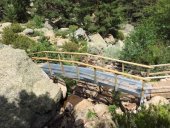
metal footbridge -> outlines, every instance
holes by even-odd
[[[41,68],[49,75],[56,75],[60,76],[61,75],[65,77],[79,80],[93,83],[99,86],[99,87],[104,86],[113,87],[115,91],[119,91],[133,95],[136,97],[140,98],[142,103],[144,98],[153,96],[159,94],[167,95],[170,94],[170,81],[166,81],[167,86],[161,85],[163,86],[154,86],[153,81],[157,81],[157,79],[162,79],[169,78],[170,68],[170,64],[152,65],[145,65],[126,61],[115,59],[105,57],[97,55],[94,55],[86,53],[63,52],[45,51],[34,53],[29,56],[37,63],[41,63]]]

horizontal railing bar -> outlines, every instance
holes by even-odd
[[[148,74],[151,76],[155,75],[168,74],[170,73],[170,71],[165,71],[161,72],[157,72]]]
[[[98,55],[95,55],[87,53],[83,53],[69,52],[63,52],[49,51],[44,51],[40,52],[36,52],[35,54],[44,53],[49,53],[64,54],[77,55],[81,55],[88,56],[97,57],[103,59],[110,60],[111,61],[115,61],[121,63],[132,65],[136,66],[141,67],[152,69],[153,67],[148,65],[140,64],[132,62],[125,61],[123,60],[115,59],[111,58]]]
[[[156,65],[150,65],[155,68],[156,67],[163,67],[170,66],[170,63],[166,64],[162,64]]]
[[[151,79],[142,77],[129,74],[121,72],[114,70],[107,69],[102,67],[92,65],[76,61],[66,60],[51,59],[42,57],[32,57],[33,60],[44,60],[49,61],[64,62],[73,63],[85,66],[94,68],[105,71],[120,75],[127,76],[125,77],[130,77],[136,79],[146,81],[151,81],[149,80]]]
[[[169,78],[170,78],[170,75],[166,75],[168,76],[160,76],[148,77],[144,77],[149,79],[151,79],[149,80],[156,79]]]

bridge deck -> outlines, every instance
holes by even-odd
[[[132,79],[119,75],[118,76],[114,74],[108,72],[96,71],[96,76],[93,74],[95,74],[95,70],[91,68],[87,67],[78,67],[79,69],[79,75],[77,75],[77,67],[73,65],[63,65],[63,68],[59,64],[50,63],[50,66],[54,75],[61,75],[69,78],[78,79],[89,82],[95,83],[100,86],[110,86],[111,88],[115,88],[116,86],[116,90],[134,95],[137,97],[141,97],[142,87],[142,81]],[[150,96],[150,92],[152,88],[153,87],[149,84],[145,84],[144,90],[144,97]],[[41,65],[41,68],[48,74],[49,74],[49,70],[48,65],[49,64],[45,63]],[[117,76],[117,80],[115,83],[115,79]],[[61,69],[65,69],[63,70]],[[64,71],[64,73],[62,72]]]

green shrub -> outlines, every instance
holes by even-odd
[[[70,95],[72,91],[71,87],[72,89],[72,87],[77,85],[77,81],[69,78],[63,77],[64,82],[65,81],[67,89],[67,95]]]
[[[39,16],[35,15],[32,20],[31,20],[27,23],[27,27],[30,28],[34,29],[35,28],[42,28],[43,26],[44,21],[44,17]]]
[[[125,38],[123,32],[121,32],[120,30],[116,32],[116,38],[122,40],[126,39]]]
[[[30,50],[33,46],[34,48],[34,45],[37,43],[28,37],[22,35],[18,35],[15,41],[12,43],[14,48],[24,49],[26,52],[30,52]]]
[[[31,37],[41,36],[42,37],[43,36],[43,32],[38,31],[34,31],[34,33],[29,36],[33,36]]]
[[[169,52],[170,52],[165,43],[161,43],[163,42],[159,39],[158,40],[158,36],[156,32],[157,28],[153,22],[145,21],[141,24],[141,25],[137,27],[135,31],[125,40],[125,47],[121,54],[121,59],[122,59],[139,63],[150,64],[168,63],[169,61]]]
[[[77,52],[79,49],[79,45],[77,43],[73,42],[66,42],[62,47],[63,51],[72,52]]]
[[[55,51],[55,47],[53,47],[53,46],[46,38],[42,37],[39,41],[40,42],[35,42],[37,43],[33,45],[35,46],[31,47],[30,52],[34,53],[32,52],[45,51]]]
[[[104,48],[104,54],[103,52],[104,56],[106,56],[107,57],[119,59],[120,55],[120,54],[122,50],[120,47],[112,46],[112,45],[106,48]]]
[[[9,27],[7,27],[5,28],[2,34],[2,43],[7,45],[11,44],[14,48],[18,48],[26,50],[27,52],[29,51],[32,46],[33,48],[33,44],[35,44],[35,41],[32,40],[28,37],[21,35],[17,35],[19,34],[13,33],[15,32],[13,31],[18,32],[20,29],[21,28],[16,25],[13,26]]]
[[[170,105],[167,105],[163,106],[151,106],[147,109],[143,107],[142,107],[141,111],[136,114],[130,113],[125,113],[124,115],[120,115],[115,117],[118,122],[119,126],[119,127],[126,128],[126,127],[133,128],[169,128],[170,126],[170,113],[169,115],[170,109]]]
[[[4,28],[2,35],[2,43],[8,45],[13,43],[13,41],[14,43],[17,37],[17,33],[16,35],[10,27],[5,27],[7,28]]]
[[[57,36],[61,36],[62,38],[66,38],[68,34],[69,36],[70,32],[69,30],[65,31],[61,31],[59,30],[57,31],[56,31],[55,35]]]
[[[30,0],[5,0],[3,4],[4,4],[3,7],[4,11],[3,9],[4,18],[6,21],[15,22],[13,21],[22,22],[28,21],[27,20],[29,16],[28,11],[27,9],[30,7]]]
[[[8,4],[10,5],[5,5],[4,14],[4,20],[7,21],[11,22],[15,22],[17,19],[16,9],[13,4]]]
[[[14,33],[18,33],[23,31],[24,30],[19,23],[15,23],[11,25],[11,28]]]

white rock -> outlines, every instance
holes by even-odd
[[[117,113],[115,114],[122,115],[123,115],[123,111],[119,108],[121,107],[117,108],[116,108],[115,112]]]
[[[68,31],[70,29],[68,28],[60,28],[59,31]]]
[[[34,30],[29,28],[27,28],[22,32],[26,35],[33,34],[34,32]]]
[[[0,26],[0,32],[2,33],[4,28],[9,27],[10,27],[12,23],[8,22],[4,22],[6,23],[2,23]]]
[[[69,39],[57,38],[56,41],[57,39],[56,44],[59,48],[60,47],[63,46],[66,42],[70,42],[70,40]]]
[[[114,39],[113,35],[109,34],[106,38],[103,39],[108,43],[114,44],[115,43],[115,39]]]
[[[53,28],[49,23],[49,21],[45,21],[44,27],[50,30],[53,30]]]

